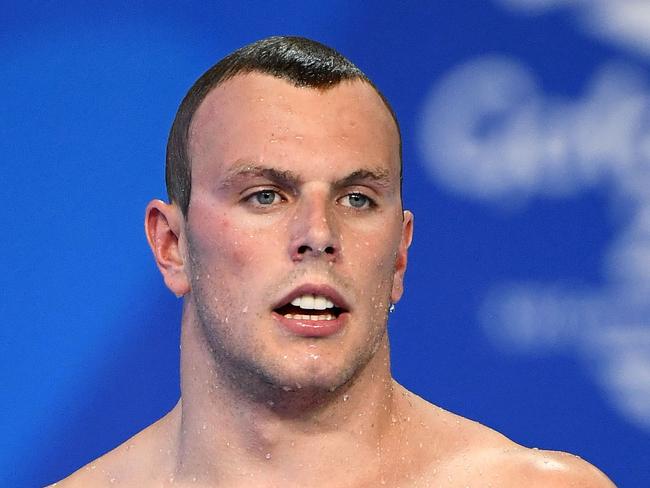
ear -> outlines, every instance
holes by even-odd
[[[396,303],[399,301],[403,293],[403,289],[404,275],[406,270],[408,257],[408,249],[411,243],[413,234],[413,222],[414,218],[412,213],[408,210],[403,212],[403,217],[401,235],[399,246],[396,257],[395,268],[393,279],[393,284],[391,292],[391,302]]]
[[[168,204],[160,200],[152,200],[146,208],[145,223],[145,233],[158,267],[168,288],[178,297],[185,295],[190,291],[190,282],[185,270],[185,264],[182,246],[183,218],[182,213],[176,204]]]

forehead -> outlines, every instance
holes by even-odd
[[[310,168],[324,167],[344,170],[352,166],[383,166],[392,172],[399,171],[399,138],[396,126],[391,114],[375,90],[362,80],[345,81],[324,90],[305,87],[297,87],[284,80],[258,73],[236,76],[213,89],[206,97],[197,110],[190,126],[189,150],[192,167],[193,181],[206,172],[227,171],[229,167],[243,160],[274,165],[292,165],[299,163]]]

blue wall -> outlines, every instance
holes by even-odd
[[[650,486],[650,308],[646,302],[650,286],[650,121],[645,113],[650,106],[650,36],[634,24],[649,14],[640,10],[626,17],[616,2],[527,2],[523,0],[457,0],[446,2],[375,2],[371,9],[359,2],[239,2],[127,2],[3,3],[0,24],[2,224],[0,263],[0,370],[3,383],[0,401],[0,480],[3,486],[32,487],[55,481],[120,443],[170,409],[178,397],[178,346],[180,303],[167,292],[155,269],[142,232],[143,209],[150,198],[164,196],[164,150],[167,132],[179,101],[196,77],[223,55],[248,42],[273,34],[304,34],[336,47],[364,69],[393,103],[403,126],[405,154],[405,202],[416,214],[416,236],[412,250],[405,297],[390,321],[396,379],[432,402],[497,429],[524,445],[575,452],[598,466],[622,486]]]

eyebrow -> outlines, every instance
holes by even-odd
[[[391,180],[389,171],[384,169],[360,169],[353,172],[347,176],[339,180],[334,184],[338,187],[345,187],[369,180],[371,180],[377,185],[384,188],[390,187]]]
[[[231,186],[239,179],[246,177],[262,177],[274,182],[280,186],[296,187],[301,181],[300,177],[290,170],[280,170],[276,168],[246,163],[243,163],[230,169],[222,181],[220,188],[227,188]]]
[[[220,188],[227,188],[233,186],[237,180],[246,177],[263,177],[281,186],[296,188],[304,180],[291,170],[282,170],[272,167],[259,165],[248,163],[242,163],[230,169],[222,181]],[[370,180],[375,184],[383,188],[389,188],[391,184],[390,172],[387,169],[379,168],[370,169],[366,168],[361,168],[334,182],[334,186],[339,188],[349,186]]]

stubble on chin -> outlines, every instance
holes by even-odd
[[[275,405],[281,409],[288,405],[298,408],[307,408],[321,404],[351,386],[380,348],[386,334],[385,319],[382,327],[371,331],[371,335],[355,349],[349,351],[339,364],[329,364],[324,367],[318,364],[287,365],[287,359],[278,354],[273,355],[260,339],[245,339],[236,333],[238,328],[251,328],[254,324],[237,323],[219,313],[217,303],[205,280],[199,280],[193,289],[192,298],[200,333],[214,369],[215,381],[249,400]],[[218,298],[224,307],[229,298]],[[208,306],[205,301],[215,303]]]
[[[189,299],[194,310],[194,322],[191,326],[196,327],[211,361],[215,383],[227,387],[234,392],[252,400],[281,404],[283,399],[290,398],[292,404],[316,404],[351,386],[380,348],[386,334],[387,315],[376,309],[369,320],[376,325],[368,330],[368,336],[355,348],[348,351],[338,365],[332,364],[323,367],[308,364],[301,369],[300,365],[287,365],[281,353],[273,354],[266,345],[264,337],[255,337],[256,323],[255,314],[249,311],[238,316],[229,315],[246,301],[242,297],[232,296],[233,292],[241,291],[241,286],[236,290],[230,290],[219,284],[217,273],[207,273],[204,266],[197,257],[192,241],[188,239],[190,274],[192,289]],[[305,270],[301,270],[284,280],[283,284],[298,282]],[[343,288],[347,284],[332,276],[329,272],[331,280]]]

